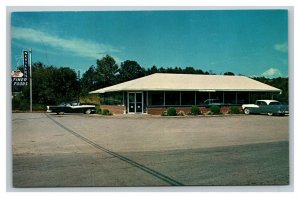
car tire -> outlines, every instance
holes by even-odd
[[[91,114],[91,109],[87,109],[85,112],[85,114]]]
[[[268,116],[272,116],[274,114],[272,113],[267,113]]]
[[[64,115],[64,112],[62,110],[61,112],[57,112],[58,115]]]
[[[244,110],[244,114],[249,115],[250,113],[250,109],[246,108]]]

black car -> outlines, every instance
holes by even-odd
[[[55,106],[47,106],[47,112],[53,112],[58,114],[71,113],[78,113],[91,114],[96,112],[96,108],[95,105],[81,105],[80,103],[76,102],[65,102]]]

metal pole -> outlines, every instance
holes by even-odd
[[[181,105],[181,90],[180,92],[180,107]]]
[[[30,64],[30,112],[32,112],[32,51],[31,47],[29,52]]]
[[[80,101],[80,93],[81,89],[80,82],[80,71],[79,69],[77,74],[78,86],[78,91],[77,102],[79,105]]]

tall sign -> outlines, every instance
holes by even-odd
[[[15,86],[27,86],[29,82],[30,75],[29,74],[30,70],[29,65],[29,52],[27,51],[23,51],[23,64],[24,72],[23,74],[20,70],[14,71],[12,73],[12,85]]]

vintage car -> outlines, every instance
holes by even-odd
[[[242,108],[245,114],[249,115],[251,113],[274,115],[275,114],[280,115],[284,115],[289,113],[288,108],[289,110],[288,105],[284,105],[279,102],[275,100],[258,100],[254,103],[256,104],[244,104],[243,103]]]
[[[222,106],[231,105],[228,103],[224,103],[219,99],[208,99],[203,102],[203,106],[209,106],[207,107],[214,106]]]
[[[70,113],[78,113],[91,114],[96,112],[96,108],[95,105],[81,105],[80,103],[76,102],[65,102],[67,103],[62,103],[56,106],[47,106],[47,112],[51,112],[59,114]]]

